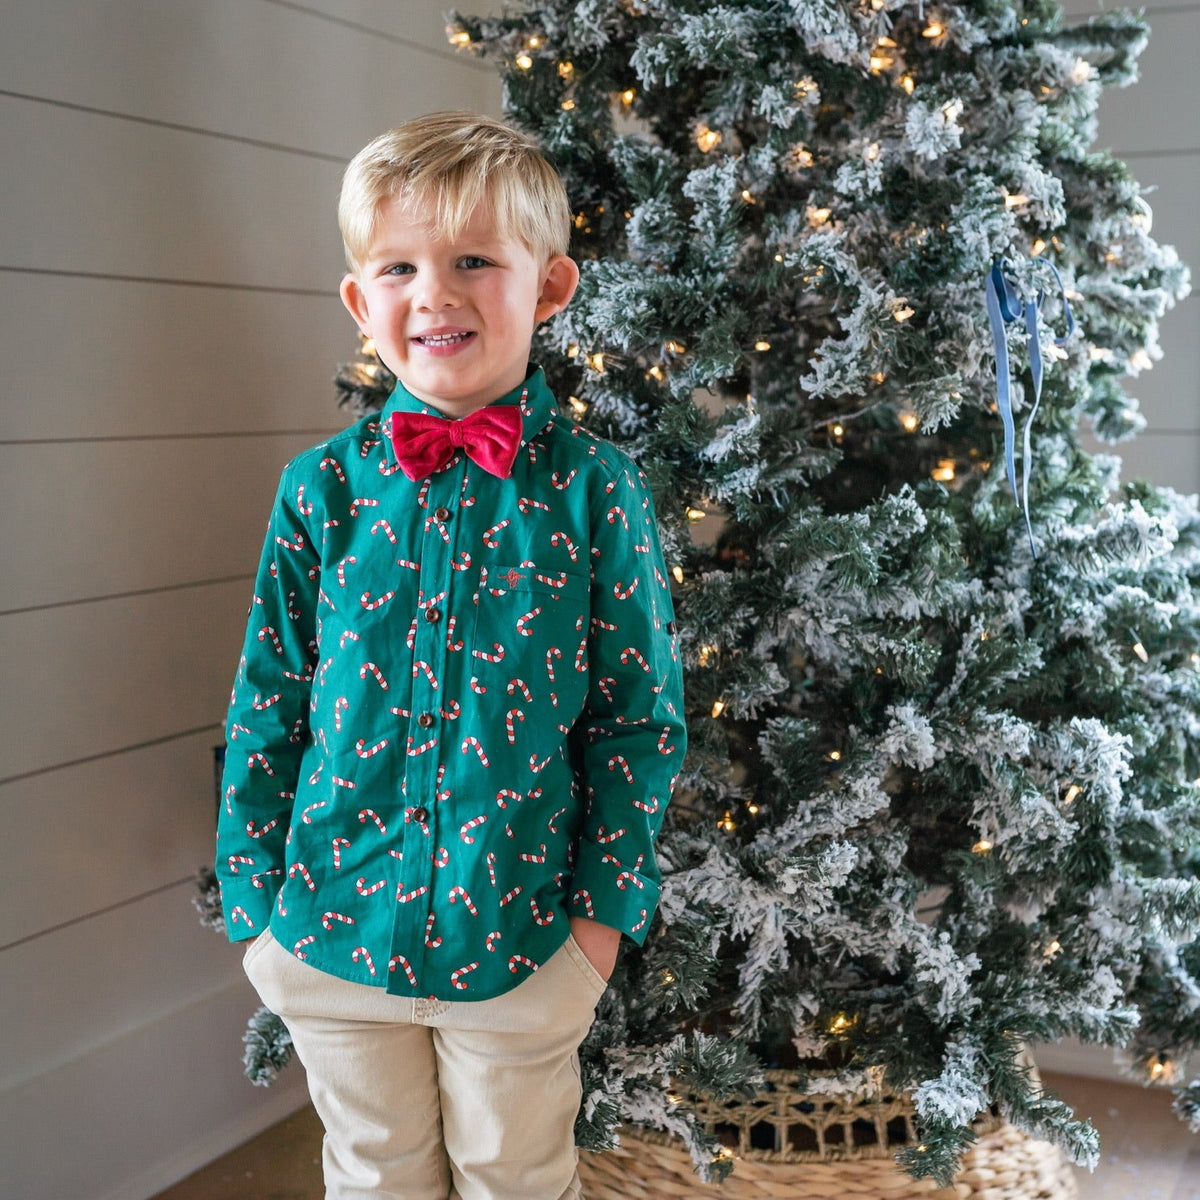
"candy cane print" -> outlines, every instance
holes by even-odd
[[[228,857],[228,869],[231,874],[239,874],[239,864],[250,866],[256,865],[255,860],[253,858],[242,855],[232,855]]]
[[[385,477],[389,477],[401,470],[400,462],[390,463],[382,459],[378,464],[377,468],[380,474]]]
[[[252,704],[253,708],[260,711],[266,710],[282,699],[282,693],[278,692],[271,695],[264,699],[261,694],[256,692],[253,699]]]
[[[349,515],[353,517],[357,516],[362,508],[379,506],[379,500],[374,498],[356,497],[351,503],[349,507]]]
[[[496,536],[499,532],[511,524],[511,520],[506,518],[490,528],[482,535],[483,544],[489,548],[496,548],[499,544],[498,540]]]
[[[627,761],[624,756],[618,754],[611,757],[608,761],[607,766],[610,771],[615,769],[614,764],[618,765],[627,782],[634,783],[634,777]]]
[[[418,617],[414,614],[407,632],[405,644],[407,648],[411,651],[415,648],[415,641]]]
[[[408,960],[402,955],[397,954],[389,961],[389,971],[394,972],[397,965],[401,965],[412,987],[416,988],[418,985],[417,979]]]
[[[564,544],[567,548],[569,556],[572,562],[578,561],[578,549],[565,532],[559,531],[555,531],[551,536],[551,545],[557,547],[560,543]]]
[[[493,852],[488,852],[486,856],[486,862],[490,883],[494,889],[497,885],[495,868],[496,860],[496,854]]]
[[[644,890],[645,885],[644,882],[631,872],[627,870],[618,873],[616,880],[617,887],[621,890],[627,890],[628,885],[631,883],[639,890]]]
[[[588,642],[588,638],[586,634],[578,645],[574,659],[573,665],[576,672],[585,673],[589,670],[589,665],[586,659],[586,654]]]
[[[309,890],[316,891],[315,885],[304,863],[296,862],[289,867],[288,874],[289,879],[293,878],[296,874],[300,874]]]
[[[439,682],[431,665],[426,660],[418,660],[414,663],[412,673],[414,678],[420,673],[424,674],[430,686],[434,690],[438,690],[439,686]]]
[[[289,618],[294,621],[299,620],[302,614],[295,606],[296,591],[293,589],[288,592],[286,604],[286,611]]]
[[[334,457],[327,456],[320,461],[319,469],[323,471],[327,469],[331,469],[339,481],[344,484],[346,482],[346,478],[340,465]]]
[[[349,701],[347,697],[340,696],[335,699],[334,706],[334,715],[335,731],[341,732],[342,726],[342,715],[349,707]]]
[[[478,828],[487,821],[487,815],[480,815],[469,820],[462,825],[460,829],[460,837],[463,842],[468,845],[472,845],[476,841],[475,837],[471,836],[470,831]]]
[[[527,514],[534,509],[539,509],[547,512],[551,511],[549,505],[544,502],[524,497],[518,498],[518,509],[523,514]]]
[[[551,476],[551,482],[552,486],[559,490],[565,490],[577,475],[577,469],[573,468],[565,477],[560,476],[558,472],[553,472]]]
[[[397,560],[396,565],[407,569],[420,571],[420,564],[412,560],[402,558]]]
[[[343,848],[348,848],[351,844],[350,840],[344,837],[334,837],[331,843],[332,850],[333,866],[335,870],[341,870],[341,856]]]
[[[627,829],[623,827],[613,832],[609,833],[604,825],[598,827],[595,841],[600,844],[609,844],[616,841],[627,833]]]
[[[324,913],[321,918],[321,923],[327,931],[331,931],[335,922],[351,925],[357,924],[354,918],[331,910]]]
[[[319,685],[323,687],[325,685],[327,669],[335,662],[335,657],[332,655],[322,663],[318,669],[317,674],[317,678]]]
[[[442,718],[449,721],[458,719],[461,712],[461,708],[457,701],[449,701],[449,707],[442,707],[438,710]]]
[[[557,751],[548,755],[546,759],[539,763],[536,754],[531,754],[529,761],[531,773],[538,774],[557,756]]]
[[[414,746],[413,742],[413,738],[410,734],[407,739],[406,755],[414,757],[418,756],[434,748],[438,743],[438,737],[432,737],[418,745]]]
[[[525,965],[535,972],[539,969],[539,964],[526,956],[519,954],[515,954],[509,957],[508,964],[509,970],[515,974],[518,970],[518,964]]]
[[[480,965],[478,960],[465,965],[457,969],[451,973],[451,982],[453,987],[460,990],[467,990],[468,984],[462,980],[464,976],[477,969]]]
[[[377,531],[382,530],[390,543],[394,545],[397,544],[397,539],[391,526],[389,520],[381,518],[373,523],[369,531],[373,536]]]
[[[547,926],[553,922],[555,915],[555,911],[551,910],[543,915],[540,910],[537,903],[536,897],[530,897],[530,907],[533,918],[536,924],[540,926]]]
[[[568,811],[568,807],[563,807],[556,811],[548,821],[548,828],[551,833],[557,834],[559,831],[555,823],[557,819]]]
[[[472,676],[469,685],[473,693],[481,695],[486,694],[487,690],[486,686],[479,684],[477,676]]]
[[[365,739],[358,739],[355,744],[355,751],[358,756],[365,759],[373,757],[380,752],[390,744],[390,739],[385,737],[368,747],[366,746]]]
[[[359,811],[358,816],[359,821],[364,824],[372,820],[376,825],[381,835],[386,835],[386,828],[382,820],[374,810],[369,808],[365,808]]]
[[[594,919],[594,908],[592,899],[590,893],[587,889],[579,889],[573,894],[572,903],[577,904],[582,900],[587,918]]]
[[[306,502],[304,498],[306,484],[301,483],[297,489],[296,502],[297,511],[302,515],[306,516],[311,515],[313,508],[312,501]]]
[[[452,614],[449,618],[446,631],[446,645],[448,650],[452,652],[457,652],[462,650],[465,644],[463,640],[455,638],[455,631],[458,618],[456,614]]]
[[[345,569],[347,564],[357,564],[358,560],[356,556],[347,556],[340,561],[337,565],[336,572],[336,576],[340,587],[344,588],[346,585],[346,580]]]
[[[283,547],[297,552],[303,549],[306,543],[304,538],[301,532],[297,531],[292,535],[293,539],[292,542],[279,535],[275,535],[275,542]]]
[[[428,893],[429,887],[424,885],[406,893],[402,881],[398,886],[396,899],[398,903],[408,903],[413,901]]]
[[[255,839],[261,838],[269,833],[279,825],[279,818],[272,818],[269,822],[260,829],[256,829],[255,824],[253,820],[247,822],[246,829],[247,835]]]
[[[618,505],[613,505],[608,511],[606,515],[609,524],[615,524],[618,518],[625,529],[629,530],[629,524],[624,509]]]
[[[675,750],[674,742],[670,746],[665,745],[667,739],[670,733],[670,726],[664,728],[662,733],[657,743],[657,749],[660,754],[669,755]]]
[[[490,663],[497,663],[503,660],[506,652],[504,647],[499,643],[493,643],[493,652],[491,653],[472,648],[472,655]]]
[[[303,947],[307,946],[316,941],[316,936],[311,934],[302,938],[295,943],[292,953],[298,959],[302,961],[306,960],[308,956]]]
[[[561,650],[556,647],[552,647],[546,651],[545,659],[548,678],[552,685],[555,681],[555,676],[553,662],[554,659],[561,659],[562,655]]]
[[[462,550],[450,564],[452,570],[459,571],[469,570],[472,563],[472,559],[468,551]]]
[[[630,658],[635,659],[647,675],[651,672],[651,668],[642,654],[636,647],[627,647],[620,653],[620,660],[623,664],[627,664]]]
[[[486,754],[478,738],[473,735],[468,735],[463,741],[460,748],[461,753],[465,754],[469,752],[469,749],[474,749],[479,759],[484,767],[488,767],[490,764]]]
[[[269,639],[278,654],[283,654],[283,649],[275,629],[271,625],[266,625],[259,630],[257,637],[260,642],[264,642]]]
[[[232,815],[232,800],[236,795],[236,789],[233,784],[229,784],[226,788],[224,793],[225,807],[227,815]]]
[[[505,717],[505,722],[507,738],[510,745],[515,743],[515,734],[514,717],[523,723],[526,721],[525,715],[520,709],[512,708],[507,711]]]
[[[657,797],[651,796],[652,803],[648,804],[635,798],[632,802],[633,806],[646,813],[652,815],[658,812],[660,802]]]
[[[431,477],[427,477],[422,483],[418,493],[417,502],[419,507],[424,508],[428,507],[427,495],[432,481]]]
[[[257,762],[268,776],[274,777],[276,773],[267,759],[261,752],[256,752],[248,755],[247,766],[250,770]]]
[[[444,943],[441,935],[431,939],[432,930],[436,919],[436,914],[430,913],[427,920],[424,936],[424,942],[426,947],[432,949],[437,949]]]
[[[478,915],[478,911],[466,889],[460,885],[456,885],[449,890],[449,902],[453,904],[461,897],[467,909],[473,916]]]
[[[339,648],[343,650],[348,642],[357,642],[361,640],[360,636],[357,632],[346,630],[339,637]]]
[[[450,855],[447,847],[439,847],[435,853],[430,856],[433,866],[437,868],[443,868],[449,864],[450,860]]]
[[[376,976],[376,969],[370,954],[365,946],[359,946],[354,949],[352,953],[352,959],[356,963],[364,960],[372,977]]]
[[[240,919],[250,929],[256,928],[255,923],[241,906],[235,906],[231,911],[231,922],[236,925]]]
[[[520,861],[542,865],[546,860],[546,844],[540,844],[538,854],[526,853],[520,853],[518,857]]]
[[[526,627],[534,618],[542,612],[541,606],[539,605],[521,615],[516,622],[516,627],[519,634],[526,637],[533,636],[533,631]]]
[[[327,532],[329,529],[339,527],[341,522],[337,519],[331,519],[324,522],[323,523],[322,529]],[[327,540],[327,537],[323,539],[323,541]]]
[[[284,904],[284,887],[281,887],[276,897],[276,907],[281,917],[286,917],[289,911]]]
[[[389,685],[381,670],[374,662],[369,661],[362,664],[359,671],[360,679],[365,680],[368,673],[375,677],[381,689],[385,691],[389,690]]]
[[[375,611],[382,607],[395,597],[396,593],[395,589],[390,589],[372,600],[371,591],[364,591],[360,598],[360,603],[363,609],[367,611]]]
[[[518,897],[523,891],[523,885],[518,885],[500,898],[499,906],[503,907]]]
[[[252,735],[252,730],[245,726],[239,723],[235,723],[231,726],[230,735],[230,741],[236,741],[239,733],[244,733],[248,735]]]
[[[419,809],[415,806],[404,809],[404,820],[405,824],[414,823],[419,824],[426,835],[428,835],[428,827],[427,816],[424,818],[416,818],[414,815]],[[422,809],[421,811],[427,811]]]
[[[379,438],[364,438],[360,447],[360,458],[364,459],[368,457],[372,449],[381,443]]]
[[[490,952],[495,952],[497,942],[502,939],[502,933],[498,930],[493,930],[486,935],[485,942],[486,949]]]
[[[431,525],[436,526],[437,530],[443,541],[446,545],[450,545],[450,538],[443,521],[438,520],[435,514],[437,510],[434,510],[434,514],[428,515],[425,519],[423,533],[428,533]]]
[[[638,911],[640,912],[640,920],[631,929],[631,933],[637,933],[643,928],[647,920],[647,910],[643,909]]]
[[[623,588],[620,581],[616,582],[613,587],[613,593],[616,599],[623,600],[630,598],[637,589],[640,582],[640,577],[635,577],[631,584],[627,588]]]
[[[301,819],[304,824],[311,824],[312,820],[311,813],[326,806],[328,801],[324,801],[315,802],[307,806],[303,811],[301,815]]]
[[[355,887],[357,893],[363,896],[369,896],[382,889],[386,886],[386,879],[382,880],[370,885],[367,884],[365,876],[361,876],[356,881]]]

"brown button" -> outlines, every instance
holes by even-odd
[[[440,506],[434,510],[434,518],[440,522],[444,522],[450,518],[450,510],[444,506]]]
[[[412,810],[411,814],[413,821],[420,823],[424,823],[428,820],[429,814],[427,809],[421,805]]]
[[[419,725],[423,728],[428,728],[435,722],[432,714],[428,712],[424,712],[418,716],[417,720]]]
[[[677,627],[676,622],[672,620],[668,623],[667,627],[668,633],[674,635],[677,631]]]
[[[425,610],[425,619],[431,623],[437,623],[441,618],[441,610],[436,607],[431,607]]]

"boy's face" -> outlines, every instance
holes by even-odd
[[[358,271],[344,277],[340,295],[362,332],[373,339],[378,356],[412,394],[450,417],[462,417],[516,388],[524,381],[533,332],[539,323],[566,306],[578,282],[578,269],[571,259],[559,255],[542,264],[522,242],[498,229],[489,211],[478,208],[461,234],[451,241],[431,231],[412,210],[393,201],[381,205],[370,251]]]

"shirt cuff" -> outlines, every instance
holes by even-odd
[[[268,926],[277,889],[257,888],[248,882],[242,886],[238,881],[222,880],[220,886],[221,898],[227,936],[233,943],[259,936]]]
[[[618,862],[602,848],[585,840],[580,842],[577,866],[573,877],[568,915],[593,920],[619,930],[640,946],[646,941],[651,920],[659,903],[660,887],[656,882]]]

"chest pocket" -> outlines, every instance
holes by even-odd
[[[589,579],[584,575],[527,565],[484,564],[475,598],[475,619],[470,642],[473,671],[479,681],[506,691],[510,696],[541,706],[547,702],[555,708],[577,708],[586,690],[588,665],[586,652],[589,612]]]

